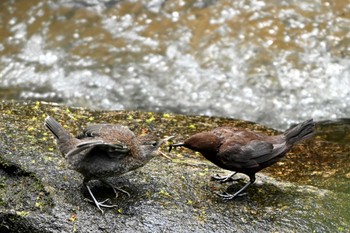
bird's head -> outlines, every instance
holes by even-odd
[[[205,153],[213,153],[217,152],[217,150],[220,144],[219,139],[214,134],[207,132],[201,132],[203,133],[198,133],[190,137],[184,141],[185,142],[172,144],[169,147],[169,152],[173,148],[182,146],[198,152]]]
[[[140,146],[142,149],[143,153],[147,159],[150,159],[157,155],[157,151],[162,144],[167,141],[174,137],[174,136],[167,137],[159,140],[156,136],[152,135],[142,135],[138,137],[139,143],[140,141]]]

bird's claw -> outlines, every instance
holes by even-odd
[[[123,193],[127,195],[128,197],[129,199],[131,195],[130,194],[130,193],[125,190],[124,190],[120,188],[111,186],[116,195],[117,198],[118,196],[118,191]]]
[[[235,172],[227,176],[221,176],[218,174],[213,175],[211,178],[211,180],[215,181],[219,181],[221,183],[231,182],[243,180],[242,178],[233,179],[232,177],[238,172]]]
[[[102,201],[101,202],[96,199],[91,190],[89,186],[85,183],[86,188],[87,188],[89,193],[91,197],[93,202],[102,213],[103,214],[104,212],[101,207],[109,208],[113,208],[118,206],[116,205],[111,205],[103,204],[110,199],[107,198],[106,200]]]
[[[131,195],[127,191],[122,189],[118,187],[116,187],[109,183],[107,180],[101,179],[100,181],[104,184],[108,186],[113,189],[114,192],[116,196],[115,196],[117,199],[118,195],[118,191],[123,193],[127,195],[130,198]]]
[[[102,213],[103,214],[104,212],[102,208],[100,207],[109,208],[113,208],[118,206],[116,205],[107,205],[102,203],[104,203],[110,199],[107,199],[105,200],[104,201],[95,203],[98,208]]]
[[[99,210],[100,210],[103,215],[104,213],[104,212],[102,208],[101,207],[107,208],[111,208],[118,207],[117,205],[111,205],[103,204],[106,202],[111,200],[108,198],[103,201],[100,202],[95,199],[96,200],[92,200],[87,198],[85,200],[89,202],[94,203]]]
[[[220,197],[224,200],[226,201],[234,199],[234,198],[244,196],[248,194],[246,193],[240,193],[230,194],[226,192],[221,193],[217,192],[215,192],[216,195]]]
[[[230,176],[221,176],[218,174],[216,174],[212,176],[211,179],[211,180],[215,181],[219,181],[220,183],[224,183],[229,182],[233,180]]]
[[[226,192],[221,193],[217,192],[215,192],[216,195],[220,197],[224,200],[232,200],[235,196],[233,194],[229,194]]]

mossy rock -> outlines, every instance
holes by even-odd
[[[130,199],[122,193],[116,198],[113,192],[98,182],[93,182],[93,191],[99,199],[108,198],[119,207],[106,210],[104,215],[92,204],[84,199],[89,196],[82,186],[82,178],[80,174],[66,168],[64,159],[56,148],[52,135],[44,128],[43,121],[47,115],[53,116],[75,135],[87,124],[107,122],[128,125],[136,134],[150,132],[163,137],[175,134],[175,141],[180,141],[197,132],[224,125],[247,128],[269,134],[276,134],[276,131],[251,122],[222,118],[191,116],[132,111],[90,111],[85,109],[73,108],[47,103],[1,102],[0,110],[0,232],[162,232],[166,231],[185,232],[349,232],[350,221],[349,160],[350,146],[349,139],[350,125],[348,121],[326,122],[317,124],[318,133],[315,138],[304,142],[293,149],[284,160],[257,174],[257,182],[247,190],[247,195],[231,201],[223,201],[212,192],[233,191],[242,186],[242,183],[219,184],[210,180],[210,176],[217,173],[228,174],[229,172],[219,168],[204,159],[198,154],[183,148],[168,153],[165,145],[160,149],[167,157],[159,156],[142,168],[111,180],[113,184],[126,190],[131,194]]]

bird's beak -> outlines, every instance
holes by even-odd
[[[170,153],[172,149],[174,146],[174,148],[183,146],[186,144],[182,143],[176,143],[178,144],[173,144],[169,145],[169,151]]]
[[[174,136],[171,136],[167,137],[161,140],[160,143],[160,144],[164,143],[169,140],[173,138],[174,138]]]
[[[169,140],[173,138],[174,138],[174,136],[170,136],[168,137],[167,137],[159,141],[158,146],[159,146]],[[167,158],[168,159],[172,159],[166,155],[166,154],[159,150],[158,150],[160,154]]]

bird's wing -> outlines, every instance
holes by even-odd
[[[262,163],[267,161],[274,157],[273,148],[274,148],[273,144],[265,141],[259,141],[255,140],[253,141],[252,141],[243,147],[242,148],[243,153],[246,154],[249,160],[253,160],[257,163]]]
[[[122,138],[126,140],[130,139],[135,137],[134,133],[126,126],[121,125],[109,124],[95,124],[87,127],[83,130],[82,134],[80,134],[77,138],[81,139],[94,137],[92,138],[100,137],[104,138],[105,141],[114,141],[116,137],[117,138]]]
[[[106,143],[105,141],[101,140],[90,140],[88,141],[83,141],[77,144],[75,148],[69,151],[66,155],[66,157],[72,156],[77,154],[84,150],[89,149],[93,149],[100,150],[106,152],[111,156],[115,155],[119,156],[128,154],[130,150],[125,144],[120,142],[116,142],[112,144],[110,143]]]
[[[88,137],[96,137],[100,136],[102,131],[106,129],[108,129],[108,127],[113,127],[113,125],[109,124],[94,124],[86,127],[83,131],[78,137],[80,139]]]
[[[254,140],[245,145],[239,144],[235,144],[231,142],[222,145],[218,154],[218,159],[222,161],[223,163],[233,167],[244,168],[251,168],[258,167],[260,163],[270,160],[271,158],[275,156],[273,152],[274,145],[271,143],[263,141]]]

